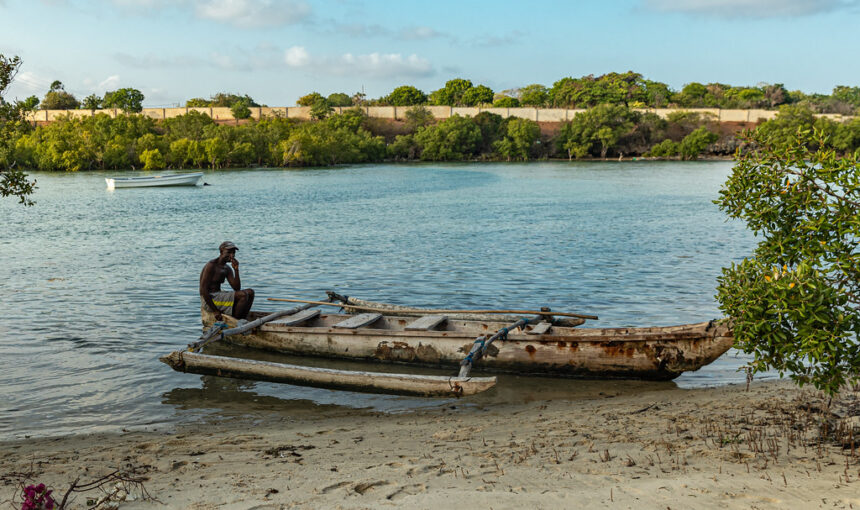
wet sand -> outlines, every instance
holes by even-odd
[[[464,400],[398,414],[347,410],[263,418],[253,414],[168,432],[144,432],[20,440],[0,443],[0,502],[12,498],[22,472],[53,487],[60,495],[78,475],[84,482],[119,468],[144,478],[147,491],[159,502],[145,500],[135,490],[119,508],[522,508],[860,508],[860,452],[850,447],[852,425],[860,444],[860,395],[849,391],[827,408],[827,399],[783,380],[741,386],[686,390],[674,388],[636,392],[607,390],[577,399],[523,400],[504,404],[502,397],[478,404]],[[77,495],[74,507],[82,507],[88,496]],[[821,440],[822,424],[827,426],[827,437]]]

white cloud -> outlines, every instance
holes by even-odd
[[[25,96],[36,95],[41,95],[48,91],[51,81],[36,74],[28,71],[22,71],[17,74],[10,87],[8,97],[14,97],[17,95]]]
[[[216,67],[224,69],[234,69],[237,65],[234,59],[229,55],[224,54],[217,52],[210,52],[210,63]]]
[[[104,80],[99,83],[96,88],[100,90],[111,91],[117,89],[119,85],[120,81],[119,75],[111,75]]]
[[[165,0],[110,0],[115,4],[119,6],[138,9],[161,8],[169,3]]]
[[[127,53],[120,52],[114,54],[113,57],[116,61],[127,66],[139,69],[159,69],[175,67],[180,67],[185,68],[205,65],[209,62],[203,58],[182,55],[170,56],[166,56],[159,54],[132,55]]]
[[[295,0],[198,0],[193,3],[195,12],[198,17],[233,25],[243,28],[254,28],[280,26],[298,23],[308,17],[311,11],[310,7],[304,2]]]
[[[300,46],[293,46],[286,50],[284,59],[287,65],[291,67],[301,67],[307,65],[310,60],[310,55],[304,47]]]
[[[376,53],[361,55],[355,55],[348,53],[335,60],[327,67],[332,74],[346,75],[357,74],[379,77],[422,77],[431,75],[435,72],[429,61],[414,54],[405,57],[400,54],[384,54]]]
[[[159,69],[205,67],[227,70],[251,71],[256,70],[271,70],[281,65],[296,69],[303,69],[312,74],[338,76],[358,75],[379,78],[411,78],[432,76],[436,72],[433,66],[427,59],[414,54],[387,53],[375,52],[367,54],[313,55],[305,46],[295,45],[283,50],[272,44],[259,44],[252,48],[236,47],[210,53],[205,57],[186,55],[165,56],[149,54],[141,55],[132,55],[125,53],[114,53],[113,58],[125,66],[137,69]],[[100,88],[115,87],[119,82],[119,76],[113,76],[101,83]]]
[[[736,18],[751,17],[758,18],[791,17],[809,15],[852,7],[857,5],[857,0],[644,0],[644,6],[654,10],[695,14],[714,15],[727,18]]]
[[[312,56],[304,46],[292,46],[284,52],[284,61],[288,67],[303,68],[314,74],[321,74],[339,76],[359,75],[380,78],[393,78],[426,77],[434,74],[435,70],[429,61],[415,54],[407,56],[397,53],[386,54],[377,52],[366,54],[357,54],[347,53],[337,56]]]
[[[406,40],[426,40],[430,39],[448,37],[448,36],[430,27],[424,26],[419,26],[415,27],[410,27],[402,29],[398,33],[398,38]]]
[[[282,26],[298,23],[309,17],[311,13],[311,7],[302,0],[143,0],[110,0],[114,5],[139,12],[153,11],[165,9],[190,9],[197,18],[209,20],[242,28],[256,28]]]
[[[352,37],[371,37],[388,36],[392,31],[378,24],[373,24],[369,25],[361,23],[340,23],[333,21],[329,21],[330,26],[327,30],[340,35],[344,35]]]

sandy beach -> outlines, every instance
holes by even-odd
[[[152,501],[133,490],[119,508],[473,508],[860,508],[860,454],[852,446],[853,434],[859,434],[860,395],[849,390],[827,408],[827,399],[812,391],[799,389],[786,380],[707,389],[657,391],[629,394],[608,391],[575,401],[551,400],[472,406],[466,400],[435,408],[397,414],[349,411],[267,420],[248,417],[188,427],[168,433],[154,431],[20,440],[0,444],[0,501],[11,501],[22,475],[47,484],[61,495],[76,476],[87,482],[117,469],[142,479]],[[73,507],[81,507],[94,493],[76,494]]]

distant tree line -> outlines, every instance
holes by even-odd
[[[326,103],[330,106],[411,106],[418,105],[571,108],[590,108],[600,105],[621,105],[633,108],[660,108],[671,107],[694,108],[749,109],[755,108],[772,109],[789,104],[805,106],[815,113],[830,113],[853,114],[860,108],[860,87],[836,86],[831,95],[819,94],[806,94],[800,91],[788,91],[783,84],[759,84],[755,86],[735,86],[719,83],[689,83],[677,92],[664,83],[648,80],[638,73],[629,71],[625,73],[609,73],[598,76],[589,75],[578,78],[566,77],[557,81],[550,87],[536,84],[495,92],[490,87],[460,78],[447,81],[443,87],[428,94],[412,85],[401,85],[380,98],[368,100],[362,94],[348,95],[340,92],[326,97],[316,92],[302,97],[297,103],[301,106],[312,106]]]
[[[427,93],[411,85],[398,86],[388,94],[375,99],[367,99],[363,93],[349,94],[338,92],[324,96],[316,91],[300,97],[296,104],[311,107],[313,118],[322,119],[335,107],[366,106],[414,106],[418,105],[571,108],[590,108],[600,105],[621,105],[632,108],[662,108],[667,107],[741,109],[773,109],[785,105],[801,105],[816,113],[854,114],[860,107],[860,87],[837,85],[830,94],[807,94],[798,90],[790,91],[781,84],[760,84],[753,86],[735,86],[719,83],[688,83],[678,92],[664,83],[650,80],[637,73],[630,71],[623,73],[613,72],[598,76],[565,77],[548,86],[536,84],[494,92],[490,87],[461,78],[449,79],[441,89]],[[137,89],[127,88],[106,92],[103,98],[93,94],[80,101],[64,89],[61,81],[55,81],[41,101],[35,95],[27,99],[29,109],[81,109],[120,108],[128,112],[141,112],[144,95]],[[189,107],[228,107],[234,110],[234,116],[240,120],[250,117],[250,107],[261,106],[247,95],[219,92],[207,99],[200,97],[189,99],[185,105]]]
[[[275,116],[234,125],[218,124],[207,115],[196,111],[160,121],[136,114],[125,114],[112,118],[105,113],[83,118],[63,117],[50,124],[35,127],[21,121],[5,133],[4,150],[0,151],[0,167],[51,170],[198,168],[319,166],[386,161],[471,161],[482,160],[521,161],[552,158],[603,158],[623,156],[695,159],[703,154],[730,155],[741,145],[732,133],[720,133],[720,124],[703,114],[676,111],[665,119],[621,105],[600,104],[577,115],[553,133],[543,133],[537,121],[482,112],[473,117],[452,116],[438,122],[425,106],[409,108],[397,134],[384,128],[392,123],[370,118],[358,107],[336,114],[321,112],[319,120],[306,121]],[[807,105],[784,105],[774,119],[760,124],[757,130],[778,144],[799,130],[817,128],[826,134],[840,153],[860,155],[860,116],[841,123],[815,116]]]

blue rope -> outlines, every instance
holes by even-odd
[[[464,358],[463,363],[472,363],[474,354],[480,351],[482,356],[486,351],[486,338],[482,336],[475,340],[473,344],[480,344],[481,348],[477,350],[470,350],[469,354]]]
[[[473,355],[480,351],[482,356],[486,354],[487,348],[487,337],[482,336],[474,341],[474,344],[480,344],[480,349],[471,351],[469,353],[460,364],[473,363]],[[502,327],[497,333],[496,338],[505,341],[510,330],[506,327]],[[524,318],[522,319],[527,325],[530,321],[530,319]]]

